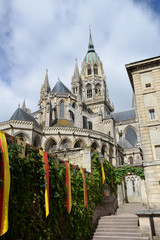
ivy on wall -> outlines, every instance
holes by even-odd
[[[0,239],[6,240],[10,239],[11,240],[21,239],[26,240],[54,240],[80,240],[78,239],[85,240],[90,239],[92,231],[92,216],[96,205],[102,201],[104,193],[104,186],[102,183],[102,178],[101,167],[98,155],[94,153],[92,161],[92,174],[86,174],[86,179],[88,198],[88,213],[84,206],[83,183],[82,175],[78,168],[75,172],[74,166],[71,166],[71,178],[72,200],[72,209],[70,215],[67,213],[65,200],[66,196],[65,173],[65,167],[63,163],[57,164],[52,156],[49,156],[50,202],[50,213],[47,219],[45,218],[44,195],[45,186],[46,184],[44,178],[45,173],[41,156],[37,150],[33,150],[32,148],[27,146],[26,151],[26,156],[22,158],[19,155],[23,147],[16,144],[10,144],[8,148],[10,164],[11,178],[9,209],[9,231],[3,236]],[[111,175],[110,170],[114,168],[109,163],[105,162],[104,164],[104,168],[106,176],[106,181],[111,187],[112,192],[115,192],[115,183],[114,181],[115,177],[113,172],[113,181],[110,180]],[[114,182],[114,187],[112,183],[112,182]]]
[[[21,153],[23,147],[17,145],[14,141],[8,145],[11,176],[10,198],[9,205],[9,230],[4,236],[0,237],[3,240],[14,240],[18,239],[29,240],[81,240],[85,240],[90,239],[92,231],[92,217],[95,207],[102,201],[104,194],[104,186],[102,183],[102,176],[100,160],[96,153],[93,154],[92,163],[92,174],[86,174],[86,179],[88,198],[88,213],[84,205],[83,184],[83,180],[81,172],[73,166],[71,166],[71,179],[72,201],[72,209],[70,215],[67,213],[65,200],[66,196],[65,173],[65,168],[64,163],[57,164],[53,155],[49,155],[49,172],[50,190],[50,211],[49,216],[45,219],[44,192],[46,184],[44,178],[45,173],[43,163],[39,151],[27,146],[26,151],[26,156],[22,158],[18,155]],[[124,175],[131,173],[138,175],[142,178],[144,177],[142,169],[130,167],[115,168],[105,160],[104,162],[104,170],[106,178],[106,182],[110,187],[112,193],[116,193],[116,184],[120,183]]]
[[[127,166],[122,166],[124,167],[116,168],[114,169],[115,175],[115,182],[116,184],[120,184],[121,183],[124,176],[126,175],[133,174],[138,176],[142,179],[144,179],[145,178],[144,173],[144,172],[143,168],[139,167]]]

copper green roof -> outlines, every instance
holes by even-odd
[[[86,55],[84,60],[86,64],[87,63],[88,64],[89,63],[93,60],[94,63],[98,63],[99,62],[99,58],[96,52],[95,51],[93,42],[91,32],[90,30],[89,42],[88,47],[88,51]]]

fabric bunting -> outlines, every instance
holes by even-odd
[[[106,180],[104,171],[103,162],[101,160],[101,164],[102,178],[102,183],[104,184]]]
[[[84,169],[80,169],[80,170],[82,174],[83,179],[83,183],[84,197],[84,203],[87,210],[88,212],[88,203],[87,190],[86,180],[85,176]]]
[[[72,202],[71,187],[71,181],[70,168],[70,164],[67,162],[65,162],[66,173],[65,178],[65,182],[67,189],[66,205],[67,210],[68,214],[70,214],[72,206]]]
[[[6,139],[4,132],[0,131],[0,152],[1,150],[0,156],[1,154],[0,161],[0,237],[8,231],[8,207],[9,201],[10,183],[10,173],[9,164],[8,151]]]
[[[48,157],[46,152],[43,152],[43,150],[39,149],[39,152],[42,157],[42,160],[45,164],[44,168],[46,172],[45,176],[44,177],[46,181],[45,194],[45,205],[46,219],[49,214],[49,170]]]

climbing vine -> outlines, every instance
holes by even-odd
[[[142,179],[144,179],[145,178],[144,173],[144,172],[143,168],[139,167],[127,166],[122,166],[124,167],[116,168],[114,169],[115,175],[115,180],[116,184],[120,184],[124,176],[128,174],[132,174],[137,175]]]
[[[16,142],[8,145],[9,158],[11,177],[9,208],[9,231],[3,236],[0,239],[5,240],[9,239],[12,240],[18,239],[29,240],[74,240],[89,240],[92,232],[92,218],[96,205],[100,203],[103,199],[104,193],[104,186],[102,183],[102,176],[101,163],[98,155],[94,152],[92,159],[92,174],[85,173],[86,179],[88,198],[88,213],[84,205],[83,180],[82,175],[78,168],[71,166],[71,180],[72,202],[72,209],[70,215],[67,213],[65,200],[66,196],[65,173],[65,167],[63,162],[57,163],[54,155],[49,155],[49,179],[50,183],[49,187],[50,197],[50,211],[49,216],[45,219],[44,194],[46,183],[44,177],[45,174],[44,167],[39,151],[27,146],[25,158],[20,157],[23,147],[16,144]],[[120,168],[112,168],[114,167],[105,160],[103,164],[106,178],[106,182],[110,187],[111,193],[116,193],[116,184],[120,183],[124,175],[130,173],[138,175],[143,179],[144,177],[143,169],[127,166]]]
[[[18,239],[29,240],[37,239],[38,240],[80,240],[89,240],[92,232],[92,216],[94,212],[95,206],[103,200],[104,190],[104,186],[102,182],[101,164],[98,156],[95,152],[92,159],[92,173],[90,174],[86,173],[86,179],[88,198],[88,213],[84,205],[83,184],[83,180],[81,172],[73,166],[71,166],[71,179],[72,201],[72,209],[70,215],[67,213],[65,200],[66,196],[65,173],[65,168],[64,163],[56,164],[54,156],[49,156],[50,206],[50,212],[47,220],[45,217],[45,211],[44,192],[46,184],[44,178],[45,173],[42,160],[38,150],[33,150],[31,147],[27,146],[26,151],[26,156],[21,159],[20,154],[23,147],[16,144],[8,145],[11,178],[9,209],[9,229],[7,233],[0,238],[0,239],[5,240],[9,239],[12,240]],[[104,162],[104,169],[106,177],[106,181],[111,188],[111,192],[115,192],[115,176],[113,167],[108,162]],[[111,180],[111,171],[113,171]]]

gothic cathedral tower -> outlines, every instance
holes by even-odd
[[[109,99],[108,91],[107,87],[105,73],[104,75],[103,65],[98,55],[95,51],[94,46],[92,39],[91,30],[90,32],[88,50],[86,55],[82,63],[81,75],[80,75],[78,70],[77,61],[75,67],[74,75],[72,78],[72,93],[76,95],[77,95],[77,99],[81,99],[94,113],[102,112],[103,117],[105,117],[111,113],[114,109],[114,108]]]

